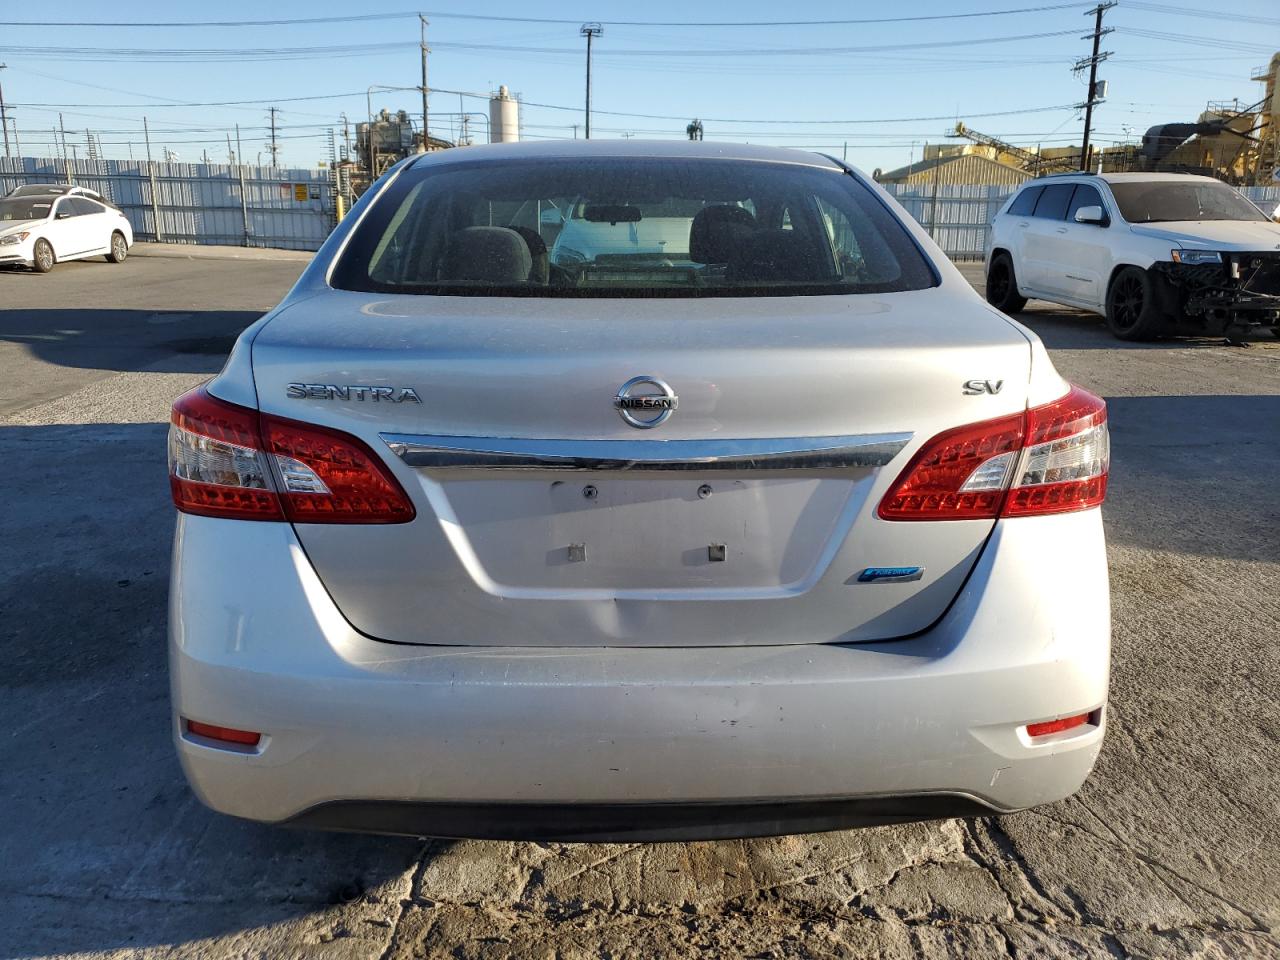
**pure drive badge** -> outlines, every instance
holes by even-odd
[[[387,402],[394,403],[408,402],[421,403],[421,399],[413,388],[361,385],[345,385],[302,383],[288,383],[287,388],[287,397],[293,399],[302,399]]]

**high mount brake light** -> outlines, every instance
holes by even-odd
[[[175,505],[182,512],[223,518],[321,523],[395,523],[411,521],[416,513],[402,486],[361,440],[338,431],[266,415],[214,398],[202,386],[180,397],[173,407],[169,437],[170,484]]]
[[[1109,466],[1109,444],[1105,402],[1082,388],[1074,387],[1061,399],[1017,414],[949,430],[933,438],[916,454],[882,500],[878,512],[885,520],[952,520],[1040,515],[1081,510],[1104,502]]]

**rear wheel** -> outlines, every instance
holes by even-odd
[[[995,256],[990,264],[986,281],[986,298],[989,303],[1003,312],[1010,314],[1024,310],[1028,299],[1019,295],[1012,261],[1008,255],[1003,253]]]
[[[33,258],[33,267],[37,272],[46,273],[50,271],[56,262],[53,249],[47,240],[39,238],[34,245]]]
[[[1108,327],[1117,338],[1133,341],[1153,340],[1166,331],[1168,318],[1162,313],[1155,302],[1150,278],[1145,270],[1130,266],[1122,269],[1114,278],[1108,291],[1106,305],[1106,319]]]
[[[111,237],[110,250],[106,256],[108,261],[114,263],[119,263],[124,262],[128,254],[128,247],[124,237],[120,232],[114,232]]]

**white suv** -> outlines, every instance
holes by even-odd
[[[1280,325],[1280,227],[1231,187],[1211,178],[1176,174],[1065,174],[1027,182],[1012,196],[993,221],[986,261],[987,301],[1009,314],[1021,310],[1030,296],[1103,314],[1116,337],[1128,340],[1151,339],[1187,326],[1202,332],[1222,333]]]

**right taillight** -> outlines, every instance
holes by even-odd
[[[1105,497],[1109,460],[1109,443],[1105,401],[1081,388],[1073,387],[1063,398],[1016,415],[946,431],[930,440],[910,462],[882,500],[878,513],[885,520],[917,520],[988,519],[1068,512],[1100,505]]]
[[[233,519],[329,523],[398,523],[412,520],[416,512],[402,487],[366,445],[353,436],[313,425],[262,415],[257,411],[219,400],[200,387],[180,397],[173,406],[169,438],[169,476],[174,503],[181,512]]]

